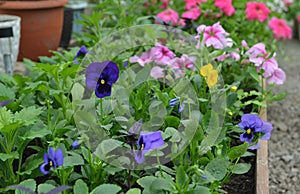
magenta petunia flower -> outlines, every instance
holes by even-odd
[[[44,163],[40,166],[40,170],[44,175],[48,174],[51,168],[55,169],[59,166],[62,166],[64,161],[64,158],[62,150],[60,148],[55,151],[51,147],[48,149],[48,153],[44,153]]]
[[[164,141],[161,134],[161,131],[158,131],[154,132],[141,132],[137,143],[139,147],[137,151],[135,159],[137,163],[143,163],[144,161],[144,156],[148,151],[162,147],[164,145]]]
[[[268,8],[265,4],[266,3],[254,2],[250,2],[246,3],[246,8],[245,12],[247,16],[246,18],[249,20],[257,20],[261,22],[262,22],[268,19],[269,13],[270,15],[270,10]]]
[[[185,6],[186,9],[188,10],[194,7],[198,7],[198,6],[201,2],[205,2],[208,0],[185,0],[186,5]]]
[[[235,13],[235,9],[232,4],[232,0],[215,0],[214,5],[218,8],[228,16],[230,16],[234,14]]]
[[[269,26],[272,30],[274,35],[274,38],[279,39],[291,39],[292,37],[292,30],[290,26],[288,26],[284,20],[273,17],[269,22]]]
[[[162,65],[167,65],[168,61],[174,58],[175,56],[175,55],[170,49],[165,46],[161,45],[157,43],[156,42],[155,47],[151,48],[150,52],[150,56],[153,61],[157,64]]]
[[[189,19],[194,20],[198,19],[201,14],[201,12],[199,8],[200,7],[196,7],[192,8],[182,14],[182,18],[186,18]]]
[[[202,43],[203,43],[208,47],[212,46],[216,49],[223,49],[227,46],[231,47],[232,45],[232,39],[225,37],[230,34],[228,33],[227,33],[219,23],[219,21],[211,26],[207,26],[203,25],[198,26],[197,30],[198,34],[195,38],[198,39],[198,43],[197,48],[201,48],[200,43],[200,39],[202,32],[203,34],[203,38]]]
[[[89,88],[94,90],[96,95],[98,98],[102,98],[106,96],[110,96],[111,94],[111,90],[113,82],[114,83],[118,80],[119,74],[119,69],[117,65],[114,62],[110,61],[105,61],[103,62],[94,62],[90,64],[87,68],[86,73],[86,86]]]
[[[172,9],[168,8],[170,9],[167,9],[164,11],[157,14],[157,17],[161,19],[167,23],[171,23],[172,26],[173,24],[173,26],[178,24],[179,20],[179,16],[177,12]]]

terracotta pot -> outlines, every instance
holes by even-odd
[[[8,1],[0,2],[0,14],[5,14],[16,15],[21,17],[21,34],[20,47],[19,51],[18,60],[22,60],[24,58],[28,58],[32,60],[37,61],[39,56],[51,56],[50,50],[57,50],[59,44],[62,31],[63,21],[63,15],[64,5],[68,3],[68,0],[43,0],[41,1]]]

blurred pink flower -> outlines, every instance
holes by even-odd
[[[166,47],[157,43],[156,42],[155,47],[151,48],[150,52],[150,56],[154,62],[160,65],[167,65],[169,60],[173,59],[175,56],[175,54],[170,50]]]
[[[192,69],[190,70],[195,71],[196,69],[194,66],[196,59],[195,57],[191,57],[185,54],[182,54],[181,58],[175,57],[177,58],[172,59],[169,63],[169,65],[174,71],[176,78],[181,77],[179,76],[183,75],[185,69]]]
[[[291,6],[294,2],[294,0],[283,0],[284,5],[287,6]]]
[[[298,17],[297,16],[297,21],[300,22],[300,13]]]
[[[242,47],[245,47],[243,48],[248,47],[248,45],[246,41],[244,40],[242,40]]]
[[[160,8],[164,8],[163,9],[168,7],[168,3],[170,3],[168,1],[170,0],[163,0],[163,2],[161,6],[160,7]]]
[[[258,43],[256,44],[249,49],[246,53],[249,57],[249,61],[255,64],[255,66],[260,66],[264,61],[266,57],[265,57],[267,54],[265,47],[266,46],[262,43]]]
[[[231,47],[232,45],[232,41],[230,38],[226,38],[227,35],[229,35],[218,22],[214,24],[212,25],[214,26],[208,26],[202,25],[198,26],[197,30],[198,34],[195,38],[198,39],[198,43],[197,48],[201,48],[200,41],[201,34],[203,33],[203,42],[201,42],[207,46],[207,47],[212,46],[216,49],[222,49],[226,47],[227,46]]]
[[[291,39],[292,37],[292,31],[291,27],[288,26],[284,20],[273,17],[269,22],[269,26],[272,30],[274,35],[274,38],[279,39]]]
[[[142,66],[145,66],[143,65],[148,64],[152,62],[152,59],[150,55],[150,49],[149,51],[143,52],[140,57],[138,56],[136,56],[130,57],[129,61],[131,62],[129,63],[138,63]]]
[[[250,2],[246,3],[246,8],[245,12],[247,16],[246,18],[249,20],[257,20],[261,22],[262,22],[268,19],[269,13],[270,15],[270,10],[268,8],[265,4],[266,3],[254,2]]]
[[[259,73],[260,69],[263,69],[264,71],[263,76],[266,78],[271,77],[269,76],[273,76],[272,75],[277,68],[278,70],[278,64],[274,57],[273,55],[273,57],[263,62],[263,63],[259,68],[258,66],[257,70]]]
[[[198,7],[194,7],[187,11],[182,14],[182,18],[187,18],[193,20],[199,19],[198,18],[201,14],[201,12],[199,8]]]
[[[168,23],[170,22],[173,26],[178,24],[179,20],[179,16],[177,12],[172,9],[169,8],[164,11],[157,14],[157,17]]]
[[[194,7],[198,7],[198,4],[202,3],[200,2],[205,2],[208,0],[185,0],[186,6],[184,7],[188,10]]]
[[[215,0],[214,5],[218,8],[228,16],[230,16],[234,14],[235,13],[235,9],[232,4],[232,0]]]
[[[267,80],[268,84],[274,83],[278,85],[280,85],[284,83],[286,79],[286,77],[285,72],[280,68],[276,68],[278,69],[275,69],[273,73]]]
[[[154,66],[151,70],[150,74],[153,78],[157,79],[165,77],[164,76],[164,69],[158,66]]]

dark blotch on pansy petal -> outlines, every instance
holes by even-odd
[[[94,62],[90,64],[87,68],[86,73],[86,86],[89,88],[94,90],[96,95],[98,98],[102,98],[106,96],[110,96],[111,94],[111,90],[112,84],[116,82],[118,80],[119,74],[119,69],[117,65],[114,62],[110,61],[105,61],[103,62]]]

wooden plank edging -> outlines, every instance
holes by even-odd
[[[268,159],[268,141],[264,140],[259,140],[260,147],[261,148],[257,150],[256,163],[256,194],[269,194],[269,178]],[[260,112],[260,116],[263,121],[267,121],[267,110],[264,106],[264,108],[262,108]]]

